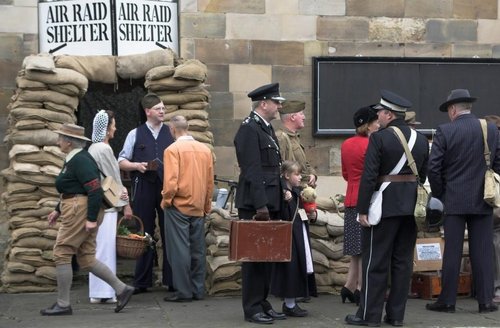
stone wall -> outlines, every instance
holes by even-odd
[[[463,57],[500,58],[500,21],[498,17],[499,0],[257,0],[234,1],[230,0],[179,0],[180,13],[181,57],[198,59],[207,65],[212,103],[210,114],[211,130],[214,134],[217,158],[216,172],[219,176],[234,177],[238,174],[232,140],[240,123],[250,110],[250,102],[246,94],[257,86],[272,82],[280,82],[282,92],[286,98],[306,101],[306,125],[301,138],[319,175],[338,175],[340,171],[340,138],[312,138],[312,56],[346,56],[427,57]],[[21,66],[23,58],[38,51],[37,0],[0,0],[0,137],[5,135],[7,113],[6,106],[15,87],[15,77]],[[0,215],[0,253],[8,237],[4,211]],[[7,148],[0,144],[0,170],[8,165]]]

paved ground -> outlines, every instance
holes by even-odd
[[[0,328],[7,328],[50,328],[66,327],[75,328],[110,328],[117,327],[121,328],[189,327],[204,328],[261,327],[255,324],[244,322],[242,314],[240,297],[209,297],[204,300],[190,303],[167,303],[162,300],[168,294],[164,289],[158,288],[149,293],[133,296],[128,306],[118,314],[113,313],[114,304],[90,304],[88,300],[88,286],[80,281],[73,287],[71,295],[74,314],[70,316],[56,317],[40,317],[39,310],[52,304],[56,297],[56,293],[16,294],[0,294]],[[405,321],[406,327],[500,327],[500,312],[488,314],[478,314],[476,300],[469,298],[458,299],[456,314],[441,314],[425,310],[426,300],[416,299],[409,300]],[[291,318],[277,322],[271,327],[344,327],[344,316],[355,312],[356,306],[352,304],[342,304],[339,296],[329,295],[323,295],[302,306],[311,312],[308,318]],[[281,309],[281,302],[273,297],[271,301],[276,309]],[[389,327],[383,323],[382,327]]]

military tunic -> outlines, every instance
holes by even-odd
[[[271,125],[268,125],[253,111],[242,123],[235,137],[234,142],[238,163],[240,167],[240,173],[237,190],[235,204],[238,209],[239,219],[251,219],[257,209],[267,206],[271,219],[278,219],[282,203],[282,191],[280,175],[281,158],[278,143]],[[242,267],[242,303],[245,317],[250,317],[260,312],[265,312],[272,309],[271,305],[267,300],[270,288],[272,263],[266,262],[243,262]]]
[[[300,141],[300,137],[298,132],[292,132],[285,128],[276,130],[276,136],[277,136],[280,149],[281,156],[283,160],[288,160],[297,161],[301,165],[301,169],[302,179],[308,181],[311,174],[316,176],[316,172],[309,162],[307,160],[304,148]]]

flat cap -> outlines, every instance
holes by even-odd
[[[373,108],[373,105],[369,106],[367,106],[360,108],[354,113],[353,117],[353,121],[354,125],[356,128],[368,123],[369,123],[378,119],[377,111]]]
[[[487,120],[486,121],[490,122],[496,125],[499,130],[500,130],[500,116],[494,115],[487,115],[483,118]]]
[[[410,101],[399,95],[395,93],[388,90],[381,90],[381,96],[380,105],[385,109],[396,112],[404,113],[413,105]],[[382,109],[379,106],[378,109]]]
[[[448,106],[458,103],[471,103],[477,100],[477,98],[473,97],[471,97],[469,91],[466,89],[455,89],[450,92],[450,93],[447,98],[446,102],[440,105],[439,110],[443,112],[447,112],[448,108]]]
[[[282,102],[286,99],[280,96],[279,87],[279,83],[272,83],[270,84],[264,85],[248,93],[248,97],[253,101],[264,100],[273,100]]]
[[[301,101],[290,100],[286,100],[282,103],[282,107],[278,110],[280,114],[290,114],[299,112],[304,110],[305,108],[305,102]]]

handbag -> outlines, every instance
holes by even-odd
[[[121,195],[123,192],[123,187],[118,183],[115,180],[112,176],[107,176],[102,180],[101,186],[104,192],[104,199],[107,204],[111,207],[119,207],[124,206],[126,202],[120,199]]]
[[[368,222],[372,225],[376,225],[380,222],[382,215],[383,192],[391,182],[383,182],[378,190],[374,191],[371,198],[368,213]],[[404,153],[396,165],[391,171],[388,175],[395,175],[399,173],[405,163],[407,158],[406,153]],[[416,133],[412,129],[412,133],[409,141],[410,147],[413,147],[416,139]],[[359,213],[357,220],[359,223]]]
[[[404,148],[406,155],[408,159],[408,165],[411,169],[413,173],[416,177],[417,184],[417,196],[414,211],[414,216],[421,218],[426,216],[426,208],[428,201],[429,197],[429,193],[420,181],[415,161],[406,141],[400,129],[396,127],[391,127],[397,136]],[[411,130],[412,134],[417,132]]]
[[[493,171],[491,167],[490,152],[489,147],[487,143],[487,122],[483,119],[479,119],[482,128],[484,144],[484,155],[487,167],[485,174],[484,187],[484,201],[489,205],[496,208],[500,207],[500,175]]]

